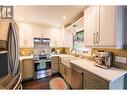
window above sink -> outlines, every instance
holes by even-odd
[[[85,48],[84,43],[84,30],[81,30],[81,31],[73,33],[73,49],[84,52],[84,53],[88,53],[89,49],[87,48]]]

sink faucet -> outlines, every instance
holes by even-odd
[[[73,56],[76,56],[76,49],[74,47],[72,50],[71,48],[71,53],[75,55]]]
[[[75,49],[74,50],[74,56],[77,57],[78,57],[77,54],[78,51]]]

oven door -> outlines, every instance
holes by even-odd
[[[51,76],[51,60],[42,60],[44,61],[39,61],[34,63],[35,71],[34,79],[38,79],[43,78],[49,76]]]
[[[38,71],[51,69],[51,61],[41,60],[37,61],[39,62],[34,63],[35,71]]]

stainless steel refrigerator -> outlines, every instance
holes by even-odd
[[[0,60],[3,60],[4,58],[8,60],[6,62],[8,63],[2,62],[4,63],[0,64],[0,68],[1,70],[3,66],[1,65],[7,64],[8,68],[7,71],[8,69],[8,74],[3,77],[1,77],[0,82],[0,89],[14,89],[21,88],[21,74],[19,72],[19,60],[18,45],[18,28],[16,22],[13,20],[0,20],[0,52],[6,51],[7,55],[6,58],[1,55]],[[0,73],[4,72],[4,70],[1,72]]]

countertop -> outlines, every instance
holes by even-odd
[[[65,54],[50,54],[52,58],[54,56],[65,57],[75,57],[73,55]]]
[[[87,59],[80,59],[78,60],[72,60],[71,63],[76,65],[84,69],[85,70],[86,70],[104,79],[111,82],[125,75],[126,73],[127,75],[127,70],[122,69],[113,67],[109,69],[106,70],[99,67],[94,66],[95,62],[93,61],[91,61]]]
[[[7,51],[0,51],[0,55],[1,54],[7,53]]]
[[[20,56],[19,59],[21,61],[25,59],[33,59],[33,55],[29,56]]]
[[[94,66],[95,62],[87,59],[79,59],[81,58],[75,60],[71,60],[71,63],[76,65],[84,69],[85,70],[86,70],[104,79],[108,81],[112,81],[111,82],[125,75],[126,73],[127,75],[127,70],[122,69],[113,67],[109,69],[106,70],[98,67]],[[73,57],[75,56],[64,54],[51,54],[51,57],[55,56],[64,57]],[[32,56],[21,56],[20,59],[20,61],[24,59],[30,59],[34,57]]]

